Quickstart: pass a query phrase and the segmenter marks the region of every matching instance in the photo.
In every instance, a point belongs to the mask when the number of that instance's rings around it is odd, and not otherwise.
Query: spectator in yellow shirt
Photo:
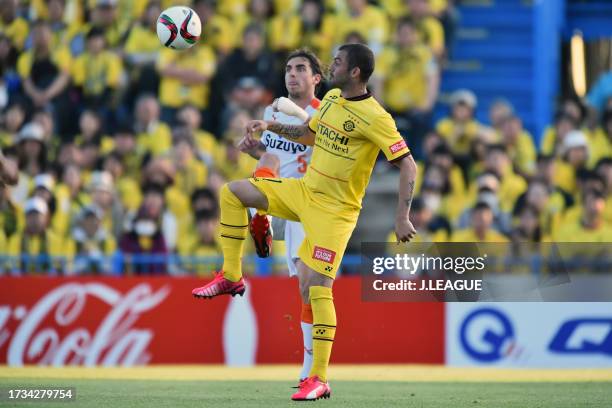
[[[182,265],[185,270],[192,274],[203,275],[205,271],[216,270],[220,267],[222,259],[220,247],[216,239],[218,222],[218,213],[213,210],[201,210],[195,213],[195,227],[194,232],[188,235],[180,241],[178,246],[179,254],[182,258]]]
[[[95,110],[86,109],[81,114],[79,118],[79,127],[80,133],[75,136],[74,143],[77,147],[92,143],[100,147],[101,154],[104,154],[113,149],[113,140],[110,136],[103,135],[102,122],[102,118]]]
[[[269,19],[268,26],[268,45],[271,51],[277,53],[277,57],[282,57],[292,50],[298,48],[301,44],[301,27],[302,25],[300,17],[294,10],[288,7],[284,9],[276,9],[276,14]]]
[[[13,201],[10,195],[10,189],[6,184],[2,183],[0,185],[0,230],[4,238],[10,239],[13,234],[23,230],[25,219],[21,205]]]
[[[181,125],[186,127],[193,134],[197,154],[204,162],[207,166],[213,166],[215,162],[219,160],[220,148],[217,140],[213,134],[202,129],[202,116],[200,111],[192,105],[186,105],[177,112],[177,122]]]
[[[123,231],[124,212],[119,200],[118,200],[112,175],[105,171],[97,171],[92,173],[90,181],[88,185],[88,190],[91,195],[91,203],[97,206],[102,212],[102,224],[106,230],[112,233],[117,239]]]
[[[148,162],[143,171],[141,181],[141,185],[145,186],[152,185],[158,186],[164,190],[164,201],[169,213],[174,214],[176,219],[179,214],[181,217],[190,212],[190,197],[175,184],[176,172],[176,168],[172,160],[168,157],[157,157]]]
[[[87,34],[87,48],[85,52],[76,59],[73,65],[73,82],[82,95],[83,101],[85,106],[91,108],[109,108],[111,104],[114,91],[119,87],[122,73],[122,64],[120,58],[115,54],[107,49],[103,31],[100,28],[94,27]]]
[[[589,158],[589,148],[587,139],[585,134],[577,129],[568,133],[564,139],[560,153],[561,155],[556,164],[555,184],[568,193],[577,195],[577,189],[576,178],[578,170],[585,169]]]
[[[33,197],[26,201],[23,209],[26,215],[24,231],[13,234],[8,241],[7,253],[12,257],[12,271],[26,274],[33,273],[37,274],[44,273],[66,272],[69,268],[67,260],[73,255],[66,252],[63,240],[51,230],[47,228],[49,212],[47,204],[41,197]]]
[[[183,193],[186,198],[190,197],[194,191],[207,185],[208,181],[208,167],[201,161],[196,158],[193,139],[192,135],[184,128],[175,130],[174,145],[172,155],[173,159],[176,164],[176,170],[174,187]],[[186,210],[185,212],[177,213],[177,218],[179,234],[189,231],[191,220]]]
[[[26,115],[24,104],[16,102],[8,106],[3,116],[3,125],[0,129],[0,148],[5,148],[11,146],[16,143],[16,140],[18,136],[19,130],[25,121]]]
[[[612,157],[612,109],[607,109],[602,116],[602,125],[594,131],[590,140],[590,147],[591,154],[589,160],[589,168],[594,167],[601,159]]]
[[[142,198],[140,188],[137,180],[125,174],[125,167],[119,152],[113,151],[103,156],[102,169],[112,175],[122,207],[128,211],[136,211],[141,202]]]
[[[521,119],[514,115],[510,115],[501,124],[501,143],[505,146],[514,166],[515,170],[520,174],[527,176],[533,175],[535,170],[536,155],[536,151],[532,136],[523,128],[523,124]]]
[[[29,27],[27,21],[17,15],[18,4],[18,0],[2,0],[0,3],[0,32],[4,33],[11,41],[11,45],[18,51],[22,51],[28,35]]]
[[[517,199],[513,212],[516,215],[520,214],[523,208],[527,206],[532,207],[537,211],[539,218],[539,224],[541,228],[542,236],[551,236],[554,232],[563,217],[568,205],[565,200],[565,196],[561,192],[550,185],[542,178],[535,178],[530,181],[527,191]]]
[[[65,0],[32,0],[32,8],[38,19],[47,21],[52,31],[52,46],[54,49],[60,46],[69,46],[70,35],[74,32],[81,23],[77,15],[80,11],[80,6],[77,1]],[[31,43],[31,35],[26,41],[26,49]],[[69,11],[67,11],[67,3],[70,2],[73,4],[68,5]]]
[[[145,146],[140,145],[137,141],[132,125],[123,122],[115,131],[113,139],[113,150],[119,157],[123,165],[125,177],[126,176],[135,180],[140,180],[141,176],[141,169],[143,164],[143,160],[146,153]]]
[[[216,58],[212,48],[203,42],[187,50],[180,52],[170,49],[163,49],[157,62],[157,69],[161,77],[159,91],[160,102],[166,111],[167,121],[173,120],[176,114],[176,110],[185,104],[192,104],[201,110],[205,110],[209,105],[210,80],[216,69]]]
[[[394,45],[386,47],[377,59],[377,73],[374,83],[382,83],[378,87],[378,97],[383,96],[384,103],[388,107],[396,122],[399,130],[404,134],[409,135],[412,153],[417,159],[421,157],[421,150],[422,140],[427,132],[431,129],[431,112],[436,101],[439,89],[439,70],[432,53],[428,47],[419,42],[416,29],[413,20],[404,18],[398,23]]]
[[[160,120],[160,107],[156,98],[150,94],[146,94],[139,97],[136,103],[135,112],[135,123],[134,127],[137,135],[137,144],[144,150],[156,156],[168,152],[172,144],[172,137],[170,127],[165,123]]]
[[[235,28],[227,17],[217,13],[217,6],[218,2],[215,0],[195,0],[192,5],[193,9],[197,13],[201,20],[202,26],[202,33],[201,38],[204,38],[207,44],[212,47],[217,54],[221,59],[229,54],[235,46]]]
[[[578,222],[569,222],[562,224],[553,238],[555,242],[612,242],[612,225],[606,222],[604,218],[606,204],[606,200],[603,192],[596,189],[591,189],[585,192],[583,202],[583,213]]]
[[[70,252],[75,254],[72,268],[74,273],[81,275],[90,274],[110,274],[112,265],[112,257],[116,250],[117,246],[115,239],[110,232],[105,229],[101,223],[103,215],[102,211],[94,205],[90,205],[83,208],[76,219],[76,223],[71,232],[72,239],[69,244],[73,247]]]
[[[487,155],[485,161],[485,170],[493,173],[497,175],[500,181],[500,186],[498,194],[501,210],[505,212],[511,212],[517,199],[527,188],[527,183],[524,178],[513,171],[512,164],[504,145],[492,145],[487,148]]]
[[[41,126],[37,123],[30,122],[22,127],[18,135],[16,142],[17,144],[16,149],[21,175],[19,176],[30,180],[37,175],[46,171],[48,166],[47,147],[44,138],[44,131]]]
[[[439,121],[436,126],[436,130],[455,154],[465,159],[469,152],[472,143],[477,137],[481,129],[482,125],[474,118],[474,114],[477,103],[477,99],[473,92],[465,89],[454,91],[450,98],[451,112],[450,116]]]
[[[496,100],[489,106],[489,120],[492,127],[495,131],[501,134],[502,130],[502,126],[505,122],[507,118],[513,116],[515,113],[514,108],[510,102],[505,99],[501,98]]]
[[[248,120],[250,120],[250,116],[245,111],[237,111],[230,121],[229,126],[222,139],[222,159],[217,165],[217,169],[226,180],[234,180],[251,177],[252,172],[256,165],[256,160],[249,155],[245,154],[241,154],[240,150],[236,147],[235,143],[241,136]]]
[[[332,50],[336,33],[336,15],[325,11],[322,3],[317,0],[304,0],[300,8],[301,34],[301,41],[304,46],[309,48],[325,62],[330,62],[332,55]]]
[[[49,226],[59,237],[66,237],[69,227],[70,219],[70,208],[63,208],[58,205],[55,193],[55,178],[50,174],[39,174],[34,179],[34,187],[32,192],[32,196],[42,198],[47,204],[49,212]]]
[[[148,4],[140,21],[131,28],[127,37],[125,45],[123,49],[124,61],[129,72],[131,89],[128,94],[128,103],[133,102],[133,98],[129,95],[137,95],[140,93],[157,93],[159,84],[159,77],[156,70],[155,65],[163,46],[158,39],[156,30],[157,24],[157,20],[161,12],[160,6],[158,2],[153,1]]]
[[[565,137],[570,131],[580,129],[584,118],[583,108],[581,104],[570,99],[564,102],[555,116],[555,120],[553,125],[546,128],[541,139],[541,152],[547,155],[559,155]]]
[[[69,82],[69,76],[71,60],[69,51],[65,47],[52,48],[52,33],[49,24],[41,20],[35,23],[32,30],[33,36],[32,49],[21,54],[17,63],[18,72],[21,78],[25,93],[36,108],[42,108],[53,102],[66,88]]]
[[[335,43],[341,44],[350,32],[358,32],[364,39],[375,55],[382,51],[382,48],[387,40],[389,28],[387,19],[383,11],[376,6],[369,5],[367,0],[347,0],[347,9],[345,13],[339,13],[337,20]]]
[[[492,230],[493,220],[493,211],[486,202],[478,202],[472,210],[471,227],[454,232],[452,238],[453,242],[486,242],[490,243],[497,242],[501,243],[508,242],[508,239],[503,235],[493,229]]]
[[[414,19],[417,25],[421,40],[423,42],[430,47],[436,58],[440,59],[444,56],[445,50],[445,43],[444,28],[438,19],[434,17],[431,7],[428,0],[407,0],[408,7],[410,12],[410,16]]]
[[[68,214],[68,219],[71,220],[80,213],[83,207],[90,203],[91,198],[86,192],[84,188],[84,183],[80,167],[77,164],[71,163],[62,168],[61,177],[61,182],[56,186],[55,191],[56,203],[58,210]]]
[[[541,217],[537,209],[530,205],[525,205],[518,214],[518,222],[511,232],[511,240],[516,243],[520,243],[529,242],[533,243],[542,241],[543,237],[540,221]]]
[[[117,4],[119,0],[94,0],[89,10],[90,22],[75,30],[70,37],[70,47],[73,55],[80,55],[84,49],[83,44],[88,32],[93,28],[99,29],[104,37],[106,43],[108,47],[114,50],[121,46],[127,29],[127,23],[132,21],[121,17],[123,16],[119,14]]]
[[[189,196],[197,189],[206,186],[208,175],[208,169],[206,165],[197,159],[195,152],[195,148],[192,134],[185,128],[177,128],[174,135],[172,157],[176,167],[175,184],[179,189]]]
[[[413,225],[418,232],[417,236],[410,242],[421,242],[425,243],[432,242],[447,242],[451,234],[451,227],[449,221],[442,216],[436,215],[425,204],[421,198],[417,197],[412,202],[410,214],[410,219]],[[397,242],[395,232],[391,231],[387,239],[388,242]]]

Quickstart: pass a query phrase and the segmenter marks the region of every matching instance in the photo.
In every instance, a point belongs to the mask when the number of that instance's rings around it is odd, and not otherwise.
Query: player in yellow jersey
[[[332,292],[334,278],[359,215],[362,199],[378,154],[382,150],[387,158],[400,168],[399,198],[396,214],[395,231],[398,241],[408,241],[417,233],[408,218],[414,190],[416,165],[405,142],[399,134],[391,117],[371,95],[365,87],[374,69],[374,55],[368,47],[360,44],[347,44],[340,47],[330,68],[330,78],[334,88],[326,94],[320,106],[307,123],[300,125],[281,124],[273,121],[251,121],[247,126],[247,140],[255,147],[259,142],[253,135],[266,130],[305,145],[314,145],[311,163],[302,179],[282,178],[254,178],[232,182],[223,186],[220,193],[220,242],[224,257],[223,267],[212,282],[193,290],[193,296],[208,298],[224,294],[243,294],[245,290],[241,269],[241,259],[248,226],[247,208],[252,207],[266,211],[270,215],[303,223],[305,238],[299,250],[300,289],[304,303],[310,304],[313,312],[313,364],[308,378],[302,382],[292,399],[302,401],[329,397],[331,391],[327,382],[327,368],[336,329],[336,318]]]

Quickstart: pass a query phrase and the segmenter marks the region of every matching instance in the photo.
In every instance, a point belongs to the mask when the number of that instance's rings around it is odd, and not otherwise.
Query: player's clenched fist
[[[411,240],[415,236],[417,232],[412,224],[409,219],[405,218],[396,220],[395,231],[397,242],[407,242]]]
[[[252,120],[247,123],[247,136],[251,136],[252,137],[255,133],[260,132],[267,130],[268,126],[266,121],[260,120]]]

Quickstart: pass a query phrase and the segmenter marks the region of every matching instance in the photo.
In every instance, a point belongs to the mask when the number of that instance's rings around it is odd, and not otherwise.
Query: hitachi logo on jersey
[[[350,139],[346,136],[342,136],[339,132],[329,128],[319,122],[318,125],[318,132],[323,136],[324,136],[331,141],[338,143],[342,145],[347,145]]]
[[[295,154],[304,152],[307,148],[307,146],[297,143],[292,142],[284,139],[279,138],[275,138],[268,134],[262,139],[265,146],[271,149],[275,149],[284,151],[290,153]]]

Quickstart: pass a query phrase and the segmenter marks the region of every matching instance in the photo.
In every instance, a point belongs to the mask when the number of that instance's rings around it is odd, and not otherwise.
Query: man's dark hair
[[[96,37],[104,37],[105,33],[104,29],[100,27],[96,26],[93,26],[87,33],[86,37],[86,41]]]
[[[368,46],[361,44],[344,44],[339,49],[339,51],[345,51],[347,56],[348,68],[350,71],[354,68],[360,68],[360,79],[363,83],[367,83],[374,70],[375,64],[374,54]]]
[[[486,150],[487,152],[487,154],[498,153],[502,153],[507,155],[507,151],[506,147],[502,144],[490,144],[492,145],[488,145]]]
[[[203,210],[198,210],[195,214],[195,219],[196,223],[200,221],[206,221],[215,220],[217,219],[219,215],[217,210],[215,209],[201,209]]]
[[[313,74],[319,74],[323,79],[323,73],[322,64],[318,57],[308,48],[301,48],[291,52],[286,59],[287,64],[291,59],[296,58],[304,58],[308,60],[310,64]]]
[[[603,157],[596,163],[595,167],[595,171],[599,171],[600,168],[608,165],[612,165],[612,157]]]
[[[396,31],[398,31],[404,26],[409,26],[415,29],[417,25],[415,21],[412,17],[407,16],[399,19],[397,23]]]
[[[476,203],[476,204],[473,208],[473,210],[474,212],[479,211],[484,211],[482,210],[488,211],[492,211],[492,209],[489,204],[483,201],[480,201]]]
[[[255,33],[262,37],[265,35],[265,30],[259,23],[253,22],[247,25],[244,29],[242,34],[244,38],[247,34],[254,33]]]

